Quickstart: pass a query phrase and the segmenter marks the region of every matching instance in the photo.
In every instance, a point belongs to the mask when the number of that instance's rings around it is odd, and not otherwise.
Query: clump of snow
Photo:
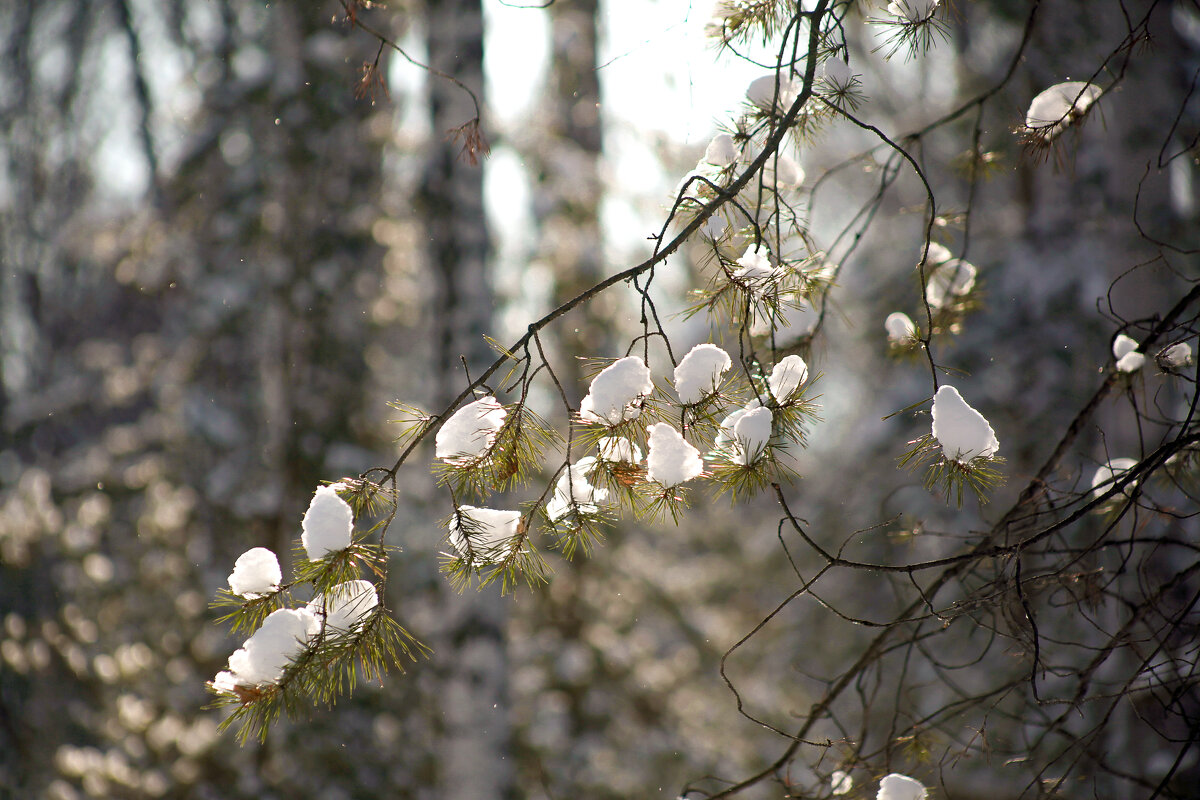
[[[928,264],[936,264],[928,280],[926,296],[931,307],[936,309],[941,308],[956,299],[967,295],[974,287],[977,275],[977,267],[964,260],[951,257],[940,262],[934,261],[934,248],[946,249],[940,245],[930,244]]]
[[[598,440],[598,450],[602,461],[613,463],[636,463],[642,460],[642,453],[639,447],[628,439],[623,437],[603,437]]]
[[[753,400],[743,408],[732,413],[722,422],[715,444],[718,450],[726,452],[733,463],[744,466],[751,466],[764,454],[771,437],[772,413],[768,408],[762,407],[758,400]]]
[[[844,795],[848,793],[852,790],[854,782],[850,774],[842,770],[836,770],[831,773],[830,777],[831,793],[836,796]]]
[[[580,416],[586,421],[612,425],[637,418],[641,413],[641,399],[653,392],[650,370],[640,357],[633,356],[619,359],[596,375],[591,384],[589,393],[581,403]]]
[[[926,788],[919,781],[904,775],[893,773],[881,778],[880,785],[876,800],[924,800],[927,796]]]
[[[722,348],[710,343],[703,343],[695,346],[687,353],[674,370],[674,383],[681,404],[688,405],[696,403],[714,392],[720,384],[722,376],[733,365],[730,356]]]
[[[772,370],[768,382],[769,392],[779,406],[786,404],[799,387],[808,378],[808,368],[804,360],[799,355],[789,355],[778,362]]]
[[[450,417],[437,433],[435,439],[435,457],[444,459],[451,464],[466,464],[485,455],[494,444],[508,413],[494,396],[489,395],[463,407]]]
[[[276,554],[268,548],[256,547],[242,553],[235,562],[234,571],[227,577],[232,594],[252,599],[277,591],[282,578],[280,566]]]
[[[712,239],[719,239],[725,232],[729,228],[728,223],[723,215],[719,212],[711,215],[704,223],[700,230],[702,234]]]
[[[237,676],[228,670],[224,670],[216,674],[212,682],[213,688],[219,691],[230,693],[235,692],[239,685]]]
[[[521,514],[516,510],[502,510],[462,505],[451,519],[448,527],[450,544],[463,556],[474,555],[473,562],[480,565],[494,563],[503,559],[502,547],[517,535]]]
[[[732,279],[746,288],[754,295],[761,295],[767,292],[780,276],[779,271],[772,267],[769,256],[765,250],[761,252],[752,244],[737,261],[739,268],[732,274]]]
[[[910,317],[902,312],[893,312],[885,319],[884,326],[888,336],[888,341],[894,344],[902,344],[910,341],[916,336],[916,325]]]
[[[926,264],[931,267],[946,263],[953,259],[953,254],[948,248],[941,244],[936,242],[930,242],[927,249],[926,258]]]
[[[656,481],[666,487],[672,487],[697,477],[703,472],[703,465],[698,450],[690,444],[668,423],[657,423],[649,428],[647,467],[647,478],[652,481]]]
[[[1193,358],[1191,346],[1186,342],[1178,342],[1167,347],[1160,351],[1156,357],[1159,366],[1165,371],[1175,370],[1191,365]]]
[[[935,395],[932,412],[932,435],[941,444],[945,457],[950,460],[965,464],[977,458],[993,457],[1000,446],[992,428],[986,419],[966,402],[954,387],[944,384]]]
[[[757,399],[753,399],[745,406],[732,412],[722,421],[714,443],[715,449],[719,451],[727,451],[734,442],[734,432],[736,424],[747,412],[762,407],[761,402]]]
[[[738,156],[736,145],[731,135],[722,133],[714,137],[706,148],[702,162],[721,167],[725,167],[734,162]]]
[[[1120,372],[1129,373],[1137,371],[1144,365],[1145,355],[1136,351],[1139,345],[1137,341],[1124,334],[1119,334],[1113,342],[1112,349],[1113,356],[1116,361],[1116,367]]]
[[[1055,138],[1069,125],[1086,114],[1094,102],[1102,93],[1101,88],[1087,82],[1067,81],[1053,86],[1038,94],[1032,101],[1026,115],[1025,124],[1026,128],[1036,132],[1048,141]]]
[[[1115,480],[1137,465],[1138,461],[1132,458],[1121,457],[1110,460],[1107,464],[1101,465],[1096,471],[1091,481],[1092,493],[1094,497],[1099,497],[1107,491]],[[1125,494],[1129,496],[1133,481],[1124,490]]]
[[[767,161],[763,174],[765,183],[774,186],[777,190],[795,188],[802,184],[805,178],[805,173],[802,167],[792,158],[784,154],[779,154]]]
[[[932,16],[941,0],[894,0],[888,4],[887,12],[899,18],[904,22],[912,24],[923,22]]]
[[[317,489],[302,520],[302,542],[309,560],[315,561],[330,553],[342,550],[350,545],[353,527],[353,512],[348,503],[338,496],[332,486],[322,486]]]
[[[838,92],[847,90],[853,83],[854,74],[846,62],[839,57],[831,55],[826,60],[823,66],[824,80],[831,88]]]
[[[326,636],[333,636],[347,633],[364,620],[379,604],[379,598],[375,585],[365,580],[352,580],[335,585],[325,594],[310,601],[306,609],[319,620],[324,615]]]
[[[747,99],[755,106],[766,113],[786,113],[798,98],[800,91],[800,85],[791,79],[776,73],[772,73],[753,80],[747,90]],[[778,87],[778,96],[776,101],[776,91]]]
[[[228,660],[228,672],[219,673],[213,684],[219,689],[230,690],[234,686],[251,686],[277,683],[289,662],[302,651],[310,638],[319,630],[320,622],[308,609],[279,609],[267,616],[257,631]]]
[[[559,478],[556,484],[553,496],[546,506],[547,517],[553,522],[562,518],[572,511],[582,514],[595,514],[599,512],[601,504],[607,500],[609,493],[607,489],[594,486],[588,481],[588,476],[596,465],[596,459],[590,456],[581,459],[565,471]]]

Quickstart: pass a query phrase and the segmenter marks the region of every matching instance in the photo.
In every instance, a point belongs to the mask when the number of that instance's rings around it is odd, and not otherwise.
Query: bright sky
[[[728,124],[739,111],[747,84],[765,71],[727,54],[720,57],[704,31],[717,0],[602,0],[600,59],[605,131],[605,176],[609,189],[602,212],[611,257],[620,260],[645,255],[646,235],[661,225],[661,215],[647,219],[646,205],[665,204],[678,181],[722,123]],[[544,89],[548,55],[548,12],[541,9],[516,8],[496,0],[486,0],[488,105],[499,127],[510,130],[527,119]],[[514,152],[498,148],[488,163],[490,208],[496,228],[501,273],[517,268],[529,223],[520,161]],[[658,154],[678,151],[681,161],[689,163],[677,174],[667,173]]]

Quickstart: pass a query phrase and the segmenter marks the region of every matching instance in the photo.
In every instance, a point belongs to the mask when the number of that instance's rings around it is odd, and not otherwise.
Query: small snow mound
[[[259,628],[228,660],[229,672],[219,674],[214,682],[219,688],[271,684],[278,682],[289,662],[303,650],[310,637],[319,630],[320,622],[308,609],[279,609],[268,615]]]
[[[1119,334],[1114,340],[1112,347],[1113,356],[1116,361],[1116,367],[1120,372],[1129,373],[1137,371],[1144,365],[1145,355],[1136,351],[1140,343],[1125,334]]]
[[[947,262],[953,259],[953,254],[948,248],[941,244],[936,242],[930,242],[927,249],[926,258],[926,265],[930,267],[934,267]]]
[[[229,588],[233,594],[252,599],[274,592],[278,589],[282,578],[281,570],[276,554],[268,548],[256,547],[245,552],[236,560],[233,572],[228,577]]]
[[[684,357],[674,371],[674,383],[681,404],[688,405],[696,403],[714,392],[720,384],[722,376],[733,365],[730,356],[722,348],[710,343],[703,343],[695,346]]]
[[[828,85],[836,91],[844,91],[852,85],[854,74],[846,62],[837,56],[829,56],[824,63],[823,68],[824,79]]]
[[[926,296],[931,307],[938,310],[956,299],[967,295],[974,287],[977,275],[977,267],[961,259],[952,258],[938,265],[928,280]],[[932,244],[930,249],[932,254]]]
[[[804,360],[798,355],[789,355],[776,364],[772,371],[768,381],[769,392],[778,405],[784,405],[790,400],[800,386],[808,378],[808,367]]]
[[[322,486],[317,489],[302,520],[302,542],[309,560],[315,561],[330,553],[342,550],[349,546],[351,542],[353,526],[353,512],[348,503],[338,496],[335,490],[330,486]]]
[[[549,519],[554,522],[564,517],[573,510],[581,514],[595,514],[599,512],[601,504],[607,500],[609,493],[607,489],[593,486],[588,480],[588,476],[596,465],[596,459],[590,456],[581,459],[575,464],[570,466],[558,479],[553,496],[546,506],[546,512]]]
[[[893,773],[881,778],[880,785],[876,800],[924,800],[927,796],[926,788],[921,783],[914,779],[904,775]]]
[[[893,312],[885,319],[884,326],[888,336],[888,341],[894,344],[900,344],[910,341],[916,334],[916,325],[910,317],[902,312]]]
[[[657,423],[649,428],[647,467],[647,478],[669,488],[700,476],[703,471],[703,465],[698,450],[690,444],[668,423]]]
[[[1099,497],[1112,488],[1112,483],[1138,464],[1138,460],[1132,458],[1122,457],[1110,460],[1107,464],[1101,465],[1094,474],[1091,483],[1093,497]],[[1128,496],[1132,488],[1132,482],[1124,488],[1124,493]]]
[[[945,458],[965,465],[976,458],[994,456],[999,448],[998,441],[992,428],[986,419],[966,402],[954,387],[944,384],[935,395],[932,412],[932,434],[942,447]]]
[[[335,585],[329,592],[310,601],[306,609],[319,620],[323,613],[325,620],[325,631],[327,636],[343,635],[353,630],[355,626],[363,622],[373,609],[379,605],[379,598],[375,585],[365,580],[352,580]]]
[[[906,23],[913,24],[923,22],[932,16],[941,0],[894,0],[888,4],[887,12]]]
[[[521,514],[516,510],[502,510],[462,505],[451,519],[448,527],[450,544],[464,557],[474,555],[474,564],[481,565],[497,562],[503,558],[503,546],[517,535]]]
[[[737,159],[737,149],[733,137],[728,134],[719,134],[711,140],[705,151],[702,161],[719,167],[726,167]]]
[[[639,447],[628,439],[623,437],[603,437],[598,440],[598,450],[602,461],[613,463],[636,463],[642,460],[642,453]]]
[[[596,375],[591,384],[589,393],[581,403],[580,415],[584,421],[612,425],[637,418],[641,411],[641,399],[654,392],[649,369],[640,357],[632,356],[619,359]]]
[[[749,406],[730,416],[726,421],[730,423],[728,431],[724,422],[722,426],[722,433],[730,439],[731,459],[733,463],[744,466],[753,466],[765,452],[771,436],[773,418],[770,409],[761,406],[753,407]]]
[[[1176,370],[1188,366],[1193,362],[1192,348],[1187,342],[1178,342],[1167,347],[1160,351],[1156,357],[1157,362],[1164,371]]]
[[[774,185],[777,191],[784,189],[794,189],[804,182],[805,173],[802,167],[792,158],[784,154],[779,154],[774,158],[770,159],[764,168],[764,182],[770,185]]]
[[[747,100],[762,111],[769,113],[774,109],[775,113],[786,113],[795,102],[799,95],[800,86],[794,81],[776,73],[772,73],[753,80],[747,90]],[[776,92],[778,88],[778,95],[776,100]]]
[[[746,288],[752,295],[759,296],[766,293],[779,277],[779,272],[771,266],[770,258],[766,251],[760,251],[752,244],[737,261],[739,268],[732,275],[732,279]]]
[[[848,794],[852,790],[854,783],[852,776],[848,773],[842,770],[836,770],[831,773],[830,778],[831,793],[836,796]]]
[[[1025,127],[1040,133],[1048,139],[1056,137],[1069,125],[1086,114],[1094,102],[1102,93],[1102,89],[1094,84],[1078,81],[1067,81],[1052,86],[1034,97],[1026,114]]]
[[[494,444],[508,413],[494,396],[489,395],[465,406],[451,416],[437,433],[435,439],[435,457],[444,459],[451,464],[466,464],[485,455]]]

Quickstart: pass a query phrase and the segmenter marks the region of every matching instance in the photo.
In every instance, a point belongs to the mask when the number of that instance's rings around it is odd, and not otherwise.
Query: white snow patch
[[[731,415],[726,421],[731,423],[728,432],[723,421],[721,434],[728,436],[730,440],[731,459],[733,463],[745,466],[751,466],[763,455],[770,439],[773,419],[771,411],[765,407],[751,407],[747,407]]]
[[[771,266],[770,258],[765,250],[760,253],[752,244],[737,261],[739,268],[732,274],[732,279],[742,285],[754,296],[761,296],[767,293],[780,277],[780,272]]]
[[[323,557],[330,553],[342,550],[350,545],[353,527],[353,511],[347,502],[340,498],[332,486],[322,486],[317,489],[302,520],[302,542],[309,560],[314,561]]]
[[[521,513],[516,510],[502,510],[462,505],[451,519],[448,527],[450,544],[463,556],[474,555],[474,563],[480,565],[502,561],[504,545],[517,535]]]
[[[643,456],[639,447],[629,439],[622,437],[603,437],[598,440],[598,450],[602,461],[613,463],[623,462],[634,463],[640,462]]]
[[[607,489],[593,486],[588,480],[588,476],[596,465],[596,459],[590,456],[581,459],[565,471],[560,476],[556,484],[553,496],[546,506],[547,517],[553,522],[559,520],[573,510],[581,514],[595,514],[599,512],[601,504],[607,500],[609,493]]]
[[[1091,481],[1092,493],[1094,497],[1099,497],[1111,488],[1111,484],[1129,470],[1136,466],[1138,461],[1132,458],[1123,457],[1110,460],[1107,464],[1101,465],[1096,471]],[[1134,481],[1125,487],[1124,493],[1129,496]]]
[[[910,24],[922,22],[932,17],[941,0],[894,0],[888,4],[887,12]]]
[[[916,325],[910,317],[902,312],[893,312],[885,319],[884,326],[887,333],[889,342],[900,344],[910,341],[916,335]]]
[[[703,471],[703,465],[698,450],[690,444],[668,423],[657,423],[649,428],[647,467],[647,478],[652,481],[656,481],[666,487],[671,487],[698,477]]]
[[[278,590],[282,577],[281,569],[276,554],[268,548],[256,547],[242,553],[235,562],[234,570],[228,577],[229,588],[233,594],[253,599]]]
[[[770,393],[778,404],[783,405],[787,403],[799,387],[808,378],[808,367],[804,360],[798,355],[789,355],[776,364],[772,371],[768,381]]]
[[[278,681],[289,662],[304,649],[310,637],[319,630],[320,621],[307,609],[279,609],[267,616],[258,630],[228,660],[229,670],[218,675],[214,683],[219,688],[230,688],[234,686],[251,686],[274,683]]]
[[[637,418],[641,413],[641,399],[653,392],[653,386],[649,369],[640,357],[632,356],[619,359],[596,375],[591,384],[589,393],[581,403],[580,414],[584,421],[613,425]]]
[[[1112,346],[1112,352],[1116,363],[1116,367],[1120,372],[1131,373],[1137,371],[1144,365],[1145,355],[1137,351],[1139,342],[1124,334],[1119,334],[1115,339]]]
[[[806,175],[802,167],[792,158],[784,154],[779,154],[767,161],[763,171],[764,182],[769,185],[774,185],[777,191],[796,188],[803,183]]]
[[[847,63],[839,57],[830,55],[825,61],[823,67],[824,78],[827,84],[836,91],[844,91],[850,87],[853,81],[854,75]]]
[[[1000,446],[991,425],[980,413],[968,405],[956,389],[944,384],[935,395],[932,412],[932,434],[941,445],[946,459],[965,464],[976,458],[994,456]]]
[[[435,457],[444,459],[451,464],[466,464],[485,455],[494,444],[508,413],[494,396],[489,395],[465,406],[450,417],[435,436]]]
[[[706,148],[702,161],[719,167],[725,167],[734,162],[738,155],[736,146],[733,137],[729,134],[722,133],[714,137]]]
[[[703,343],[695,346],[686,354],[674,371],[674,383],[681,404],[688,405],[698,402],[715,391],[720,384],[722,376],[733,364],[727,352],[712,343]]]
[[[1032,100],[1026,115],[1025,124],[1026,128],[1039,131],[1048,139],[1056,137],[1070,124],[1087,113],[1090,107],[1102,93],[1102,89],[1094,84],[1078,81],[1068,81],[1054,85],[1035,96]]]
[[[877,796],[877,800],[925,800],[927,795],[925,786],[914,779],[904,775],[894,773],[888,775],[881,779],[880,786]]]
[[[343,635],[351,631],[369,615],[380,603],[376,587],[371,582],[364,580],[353,580],[334,585],[326,595],[315,598],[308,603],[307,610],[320,621],[323,612],[325,619],[325,631],[327,636]]]
[[[1191,346],[1185,342],[1178,342],[1167,347],[1160,351],[1156,357],[1159,364],[1164,370],[1179,369],[1191,365],[1193,358]]]
[[[938,265],[929,278],[926,292],[926,296],[931,307],[937,309],[956,299],[966,295],[974,288],[978,269],[973,265],[961,259],[952,258]],[[933,245],[929,248],[932,254]]]
[[[747,90],[747,100],[764,112],[771,113],[774,107],[776,113],[785,114],[795,102],[799,95],[800,85],[791,79],[775,73],[771,73],[760,77],[751,82]],[[778,86],[778,98],[775,97]]]
[[[953,254],[948,248],[941,244],[936,242],[930,242],[927,249],[926,258],[926,262],[927,266],[933,267],[947,262],[953,259]]]

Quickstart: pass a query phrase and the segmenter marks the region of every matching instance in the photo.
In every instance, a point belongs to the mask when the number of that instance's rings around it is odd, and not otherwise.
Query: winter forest
[[[1200,784],[1200,444],[1196,360],[1200,322],[1200,2],[1183,0],[47,0],[0,5],[0,798],[83,798],[598,798],[928,800],[1196,798]]]

